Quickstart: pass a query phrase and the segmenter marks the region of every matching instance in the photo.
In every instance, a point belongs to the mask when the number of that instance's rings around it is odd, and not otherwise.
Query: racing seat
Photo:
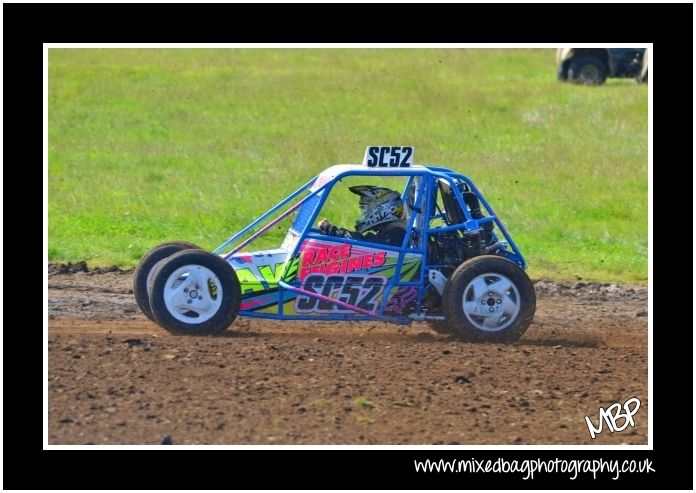
[[[458,202],[450,184],[444,180],[438,180],[438,184],[440,191],[445,211],[446,222],[450,225],[462,224],[466,221],[466,217]],[[473,219],[480,219],[485,217],[481,210],[479,200],[475,193],[471,191],[466,183],[460,182],[457,186]],[[488,222],[481,225],[484,244],[491,244],[494,240],[493,230],[494,226],[493,222]]]
[[[438,184],[444,207],[446,221],[448,225],[460,224],[466,221],[465,216],[449,184],[443,180],[438,180]]]

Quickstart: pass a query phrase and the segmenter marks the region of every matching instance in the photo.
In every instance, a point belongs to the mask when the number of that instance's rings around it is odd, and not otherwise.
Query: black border
[[[679,256],[680,243],[658,218],[670,211],[669,204],[688,194],[677,189],[685,181],[682,161],[693,162],[693,156],[679,155],[681,149],[691,147],[692,79],[693,5],[687,4],[503,4],[481,5],[459,4],[344,4],[328,5],[306,4],[204,4],[3,4],[4,50],[4,218],[6,235],[5,260],[21,255],[12,245],[31,223],[31,231],[38,231],[38,221],[27,221],[27,210],[38,216],[41,196],[28,200],[38,188],[38,171],[42,161],[42,43],[91,42],[465,42],[653,42],[660,69],[658,86],[666,89],[658,96],[655,117],[670,115],[654,129],[655,162],[653,183],[655,202],[653,283],[664,281],[660,268],[664,258]],[[309,450],[231,450],[41,451],[38,445],[40,415],[35,380],[26,378],[41,353],[38,344],[28,345],[27,333],[37,342],[38,327],[17,321],[12,312],[10,299],[5,298],[4,324],[4,487],[15,489],[237,489],[363,489],[500,489],[605,488],[618,489],[692,488],[692,397],[673,388],[692,388],[692,333],[687,322],[671,323],[656,317],[654,340],[654,451],[585,451]],[[529,482],[507,475],[415,474],[413,459],[501,457],[511,460],[522,458],[651,458],[656,473],[647,475],[623,475],[618,482],[603,476],[596,480],[548,475]],[[21,243],[22,256],[45,259],[38,236]],[[661,290],[654,290],[655,305],[679,301]],[[35,289],[36,280],[45,275],[42,264],[32,261],[41,272],[21,289]],[[7,280],[13,268],[24,269],[27,263],[6,261]],[[656,176],[663,169],[664,182]],[[679,317],[686,311],[680,304]]]

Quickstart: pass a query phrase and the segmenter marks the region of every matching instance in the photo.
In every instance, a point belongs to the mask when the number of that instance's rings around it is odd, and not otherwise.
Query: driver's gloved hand
[[[322,219],[318,224],[318,228],[319,228],[322,234],[324,234],[329,235],[331,231],[332,226],[327,219]]]

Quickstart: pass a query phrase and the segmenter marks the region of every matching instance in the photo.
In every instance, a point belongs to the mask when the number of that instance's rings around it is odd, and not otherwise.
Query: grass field
[[[185,239],[211,249],[330,164],[361,161],[367,144],[415,145],[415,162],[448,166],[471,177],[495,208],[527,258],[531,278],[643,281],[647,279],[648,138],[647,87],[630,80],[610,80],[602,87],[583,87],[556,82],[554,51],[547,49],[246,49],[53,49],[49,51],[48,258],[54,262],[85,260],[91,265],[133,266],[145,251],[165,240]],[[351,226],[357,215],[357,200],[347,196],[335,223]],[[284,232],[276,229],[269,241],[279,245]]]

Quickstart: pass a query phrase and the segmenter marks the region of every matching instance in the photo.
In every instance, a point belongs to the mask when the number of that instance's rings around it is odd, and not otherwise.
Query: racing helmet
[[[360,196],[359,203],[361,214],[360,218],[356,220],[355,227],[358,233],[362,233],[372,228],[376,225],[401,219],[403,216],[403,204],[400,194],[393,190],[386,188],[366,185],[348,187],[350,191]]]

